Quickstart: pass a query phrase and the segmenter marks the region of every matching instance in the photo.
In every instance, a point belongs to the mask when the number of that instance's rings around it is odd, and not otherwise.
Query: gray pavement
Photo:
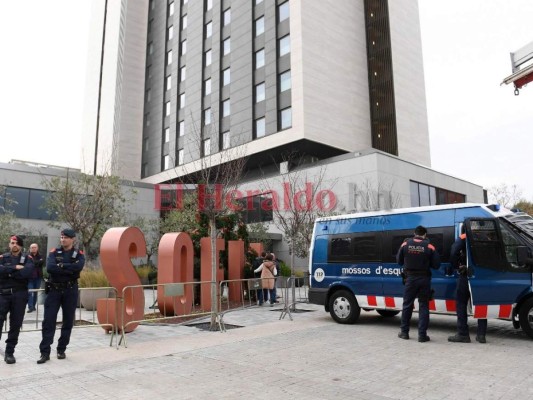
[[[356,325],[338,325],[318,306],[299,303],[298,308],[313,311],[293,314],[293,322],[286,318],[279,321],[280,307],[255,307],[226,314],[224,322],[243,327],[228,330],[224,333],[203,331],[194,327],[170,325],[142,325],[127,336],[128,347],[109,347],[110,337],[99,327],[74,329],[66,360],[58,360],[54,357],[44,365],[37,365],[40,331],[26,331],[22,332],[15,354],[17,361],[15,365],[0,364],[0,399],[73,399],[135,399],[140,398],[165,399],[231,399],[244,396],[256,399],[288,398],[295,399],[508,399],[533,397],[530,357],[533,349],[533,341],[506,321],[489,321],[488,344],[453,344],[447,342],[447,336],[454,333],[455,318],[431,315],[430,331],[431,343],[416,342],[416,314],[413,318],[412,340],[398,340],[399,318],[383,318],[374,312],[364,312]],[[471,333],[475,336],[475,324],[471,322]],[[91,312],[83,315],[89,320]]]

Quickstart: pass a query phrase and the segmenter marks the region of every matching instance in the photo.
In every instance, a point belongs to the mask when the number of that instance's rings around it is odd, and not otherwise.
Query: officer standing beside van
[[[397,261],[400,266],[403,266],[403,271],[406,277],[405,282],[401,323],[401,330],[397,336],[402,339],[409,339],[410,320],[411,320],[415,299],[418,298],[419,305],[418,342],[426,342],[431,339],[427,334],[429,322],[429,302],[431,294],[431,273],[430,268],[437,269],[440,267],[440,257],[434,246],[430,244],[426,236],[427,232],[426,228],[422,226],[416,226],[414,233],[414,237],[403,242],[397,254]]]
[[[465,225],[463,224],[461,228],[461,233],[452,246],[451,250],[450,259],[451,266],[458,272],[456,295],[457,325],[457,332],[455,335],[448,337],[448,342],[470,343],[471,341],[469,334],[468,323],[467,307],[470,296],[466,256],[466,238]],[[476,339],[479,343],[486,343],[487,319],[478,319],[478,323]],[[454,271],[447,271],[451,274]]]

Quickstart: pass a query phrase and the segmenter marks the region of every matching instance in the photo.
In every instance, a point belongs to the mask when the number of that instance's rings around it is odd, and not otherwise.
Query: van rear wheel
[[[520,308],[519,317],[520,325],[524,331],[529,337],[533,338],[533,298],[529,298]]]
[[[400,311],[392,310],[384,310],[378,309],[377,312],[379,314],[383,317],[393,317],[399,314]]]
[[[351,292],[344,290],[339,290],[332,294],[329,303],[330,314],[335,321],[342,324],[352,324],[356,322],[360,315],[361,310],[354,296]]]

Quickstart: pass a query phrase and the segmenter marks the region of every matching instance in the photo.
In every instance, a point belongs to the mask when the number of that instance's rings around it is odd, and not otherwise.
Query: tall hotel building
[[[431,166],[418,5],[416,0],[94,0],[93,29],[84,127],[83,167],[86,172],[110,171],[125,178],[153,183],[171,182],[186,171],[192,173],[199,158],[244,145],[248,157],[248,177],[258,176],[259,169],[280,176],[272,167],[285,152],[296,150],[307,155],[309,173],[321,166],[327,166],[327,175],[337,180],[335,190],[346,211],[365,209],[357,195],[364,182],[373,182],[380,207],[428,205],[462,201],[483,201],[483,190],[480,186],[431,170]],[[394,204],[387,203],[381,192],[385,186],[397,200]]]

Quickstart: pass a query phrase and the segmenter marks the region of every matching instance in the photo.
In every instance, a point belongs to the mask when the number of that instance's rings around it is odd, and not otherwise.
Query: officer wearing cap
[[[429,323],[429,302],[431,294],[431,273],[430,268],[437,269],[440,267],[440,257],[434,246],[430,244],[426,236],[427,232],[426,228],[422,226],[417,226],[415,230],[415,236],[403,242],[397,254],[397,261],[399,265],[404,267],[403,270],[406,277],[403,300],[403,304],[401,322],[401,330],[397,337],[404,339],[409,339],[409,327],[415,299],[418,298],[419,305],[418,342],[426,342],[430,340],[427,331]]]
[[[39,347],[41,355],[37,363],[42,364],[49,360],[56,327],[57,317],[60,306],[63,312],[63,318],[60,337],[57,346],[57,359],[66,359],[65,351],[70,339],[72,329],[74,324],[75,312],[78,300],[78,279],[85,263],[83,251],[77,249],[74,245],[76,234],[73,229],[64,229],[61,233],[60,240],[61,246],[53,249],[49,253],[47,259],[47,270],[49,278],[45,288],[47,294],[44,306],[44,317],[42,325],[42,340]]]
[[[13,353],[18,342],[18,338],[25,314],[25,307],[28,301],[28,280],[33,271],[33,266],[32,257],[22,253],[23,243],[23,239],[17,235],[10,236],[9,246],[10,252],[3,254],[0,258],[0,338],[8,311],[10,314],[8,338],[6,339],[5,356],[4,360],[8,364],[14,364],[16,360]]]

